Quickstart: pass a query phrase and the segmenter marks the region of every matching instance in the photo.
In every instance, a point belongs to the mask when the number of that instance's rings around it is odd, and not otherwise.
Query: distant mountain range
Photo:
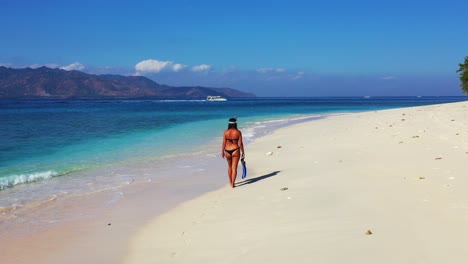
[[[68,71],[60,69],[53,69],[48,67],[15,69],[0,66],[0,98],[24,98],[89,99],[122,98],[205,98],[209,95],[217,95],[229,98],[234,98],[255,97],[254,94],[244,92],[229,88],[213,88],[196,86],[194,87],[175,87],[159,84],[145,77],[141,76],[101,75],[88,74],[78,71]]]

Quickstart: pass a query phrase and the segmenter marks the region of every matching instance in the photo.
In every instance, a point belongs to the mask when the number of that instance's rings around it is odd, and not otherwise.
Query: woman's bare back
[[[230,150],[230,149],[234,149],[239,147],[239,142],[238,142],[241,137],[241,133],[239,130],[235,129],[229,129],[225,131],[224,135],[226,139],[226,144],[225,149]]]

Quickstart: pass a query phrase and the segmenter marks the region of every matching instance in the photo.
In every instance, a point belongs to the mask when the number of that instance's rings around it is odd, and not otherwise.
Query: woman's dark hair
[[[236,124],[237,119],[235,118],[230,118],[229,120],[228,129],[234,128],[237,129],[237,122]]]

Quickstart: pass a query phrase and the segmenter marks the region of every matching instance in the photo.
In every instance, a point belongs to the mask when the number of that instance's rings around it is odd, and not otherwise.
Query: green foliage
[[[459,68],[460,67],[457,71],[457,73],[460,72],[460,79],[461,83],[460,85],[462,89],[465,94],[468,94],[468,55],[465,59],[463,64],[459,64]]]

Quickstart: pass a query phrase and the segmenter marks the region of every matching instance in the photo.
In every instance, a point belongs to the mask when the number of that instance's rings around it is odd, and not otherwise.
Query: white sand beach
[[[213,158],[213,165],[208,172],[143,184],[132,183],[123,189],[126,199],[93,218],[81,218],[56,226],[43,226],[44,229],[29,236],[19,236],[12,230],[3,228],[7,236],[0,237],[2,263],[28,264],[83,263],[113,264],[176,263],[370,263],[467,263],[468,224],[468,102],[329,116],[325,118],[282,128],[246,146],[246,159],[249,171],[246,181],[238,178],[235,190],[228,187],[225,161],[220,158]],[[76,215],[102,210],[93,208],[94,202],[100,196],[90,196],[78,201],[55,200],[42,209],[44,214],[51,214],[60,209]],[[219,188],[225,181],[225,187]]]
[[[249,173],[247,180],[238,179],[236,189],[226,187],[182,204],[153,220],[138,231],[129,243],[129,251],[123,262],[128,264],[159,263],[402,263],[467,263],[468,221],[468,102],[456,103],[333,116],[277,130],[271,135],[261,138],[246,148],[246,157]]]

